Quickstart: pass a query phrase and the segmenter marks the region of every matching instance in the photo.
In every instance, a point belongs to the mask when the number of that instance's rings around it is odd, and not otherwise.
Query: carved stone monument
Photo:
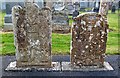
[[[3,30],[5,31],[9,31],[13,30],[12,17],[12,13],[11,15],[12,11],[12,7],[16,5],[19,5],[23,7],[24,6],[24,2],[25,0],[20,1],[22,0],[18,1],[20,0],[17,1],[19,2],[12,0],[9,2],[10,1],[6,2],[5,1],[6,9],[6,14],[4,18],[4,26]],[[39,8],[42,8],[43,6],[43,0],[34,0],[37,5],[38,3]]]
[[[17,6],[13,7],[12,12],[13,17],[14,31],[15,37],[14,35],[15,40],[16,54],[17,63],[16,64],[17,67],[28,66],[32,66],[47,67],[51,67],[51,31],[52,33],[51,24],[51,10],[49,8],[45,8],[39,9],[39,8],[36,3],[26,2],[25,4],[25,8],[20,7],[22,6]]]
[[[75,10],[73,13],[72,18],[74,18],[78,16],[79,15],[79,11]]]
[[[73,15],[73,13],[75,10],[75,8],[73,4],[72,3],[68,3],[70,4],[67,4],[66,8],[69,15]]]
[[[78,67],[85,66],[96,66],[97,68],[105,66],[104,65],[104,58],[106,49],[107,35],[107,31],[108,27],[107,20],[103,18],[100,14],[94,13],[85,13],[87,14],[82,14],[75,18],[74,20],[75,22],[72,28],[72,40],[71,57],[71,64],[74,66],[80,66]]]
[[[116,9],[116,7],[117,6],[113,5],[111,11],[111,13],[115,13]]]
[[[65,7],[62,1],[60,5],[59,2],[57,3],[58,2],[54,3],[53,9],[54,9],[52,13],[52,30],[53,32],[62,33],[66,33],[70,32],[70,29],[68,15],[66,11],[65,12]]]
[[[4,28],[3,29],[4,31],[13,30],[12,17],[12,13],[11,15],[12,9],[12,7],[16,5],[21,5],[22,7],[24,3],[22,2],[17,2],[19,3],[12,1],[14,2],[6,2],[5,6],[6,4],[6,14],[4,18]]]
[[[75,2],[74,5],[75,10],[79,11],[80,9],[80,3],[79,2]]]

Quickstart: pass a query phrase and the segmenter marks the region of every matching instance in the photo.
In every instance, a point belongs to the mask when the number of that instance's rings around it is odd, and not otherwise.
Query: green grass
[[[109,32],[108,37],[107,43],[107,47],[106,54],[112,54],[110,55],[116,54],[120,54],[118,51],[118,39],[120,39],[120,33],[118,33],[118,18],[117,13],[115,14],[108,13],[110,14],[108,14],[109,28],[113,30],[114,31]],[[61,34],[53,33],[52,36],[52,54],[58,55],[59,54],[63,55],[70,54],[70,46],[71,38],[70,34]],[[3,46],[1,47],[0,48],[0,55],[14,55],[15,53],[14,40],[13,33],[0,33],[0,38],[2,35],[2,40],[0,40],[0,43],[2,43],[0,46]],[[69,21],[70,25],[72,25],[72,20]],[[71,16],[68,17],[71,18]]]
[[[118,14],[117,10],[115,14],[110,12],[110,10],[108,16],[109,28],[115,30],[113,31],[118,31]]]
[[[3,55],[7,55],[5,54],[10,55],[15,53],[14,40],[13,33],[3,33],[2,36],[2,43],[1,41],[2,45],[2,48],[1,47],[0,49],[2,49],[2,53],[1,51],[0,54],[1,55],[2,54]]]
[[[4,21],[5,12],[1,12],[0,10],[0,28],[3,27]]]
[[[116,54],[120,54],[118,51],[118,46],[119,48],[118,43],[118,37],[120,40],[120,33],[113,32],[109,32],[108,36],[107,45],[107,49],[106,54],[113,54],[111,55]]]
[[[61,54],[69,54],[70,50],[69,52],[70,48],[70,42],[71,38],[70,40],[70,34],[59,34],[53,33],[52,36],[52,54],[56,54],[54,55]],[[15,54],[14,39],[13,33],[2,33],[2,43],[1,41],[2,45],[2,49],[1,47],[2,51],[0,52],[0,56],[2,54],[3,55],[7,55],[5,54],[10,55],[11,55]]]
[[[69,54],[70,52],[70,41],[71,39],[70,34],[57,34],[53,33],[52,36],[52,53],[55,54]]]
[[[108,36],[107,45],[107,49],[106,54],[120,54],[118,51],[119,46],[118,45],[118,41],[120,38],[120,33],[118,31],[118,27],[119,29],[118,24],[118,12],[117,10],[115,14],[110,13],[112,12],[110,11],[109,10],[108,17],[109,28],[113,30],[110,32],[109,32]]]

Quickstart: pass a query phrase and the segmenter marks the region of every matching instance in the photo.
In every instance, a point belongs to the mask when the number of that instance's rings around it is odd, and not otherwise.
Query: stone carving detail
[[[28,2],[27,4],[26,2],[25,8],[23,8],[20,6],[14,6],[12,10],[13,20],[14,27],[14,31],[15,37],[14,36],[15,42],[16,50],[17,66],[37,66],[50,67],[51,65],[51,35],[52,31],[51,24],[51,16],[52,14],[50,9],[45,7],[46,8],[38,9],[40,8],[36,5],[38,4]]]
[[[106,49],[107,36],[107,32],[108,28],[107,20],[103,18],[100,14],[94,13],[85,13],[87,14],[82,14],[75,18],[74,20],[74,24],[72,28],[72,39],[71,56],[71,64],[74,66],[80,66],[78,67],[85,66],[93,66],[102,67],[104,62],[104,58]]]

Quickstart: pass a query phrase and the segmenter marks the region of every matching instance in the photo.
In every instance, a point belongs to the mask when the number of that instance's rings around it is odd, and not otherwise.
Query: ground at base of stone
[[[52,62],[53,67],[49,68],[45,68],[35,67],[25,67],[27,68],[23,67],[16,67],[16,61],[12,62],[7,66],[8,67],[4,70],[7,71],[46,71],[50,72],[51,70],[51,72],[64,71],[62,72],[67,71],[113,71],[114,70],[111,65],[107,62],[104,62],[104,64],[103,68],[97,68],[93,66],[82,67],[80,68],[75,68],[70,65],[70,62]]]

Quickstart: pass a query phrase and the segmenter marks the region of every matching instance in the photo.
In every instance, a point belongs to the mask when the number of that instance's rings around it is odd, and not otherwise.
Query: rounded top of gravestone
[[[12,12],[13,10],[17,11],[23,8],[21,7],[23,6],[17,5],[16,5],[12,7]]]
[[[73,19],[76,19],[82,17],[86,15],[100,15],[101,17],[101,15],[95,12],[87,12],[85,13],[80,14],[75,18]]]

